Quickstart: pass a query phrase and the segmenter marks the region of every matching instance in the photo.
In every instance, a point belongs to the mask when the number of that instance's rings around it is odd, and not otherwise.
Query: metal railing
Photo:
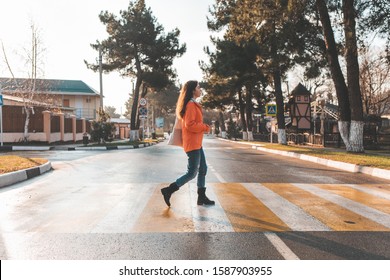
[[[94,109],[76,108],[75,113],[76,117],[79,118],[92,119],[96,119],[97,113],[95,109]]]

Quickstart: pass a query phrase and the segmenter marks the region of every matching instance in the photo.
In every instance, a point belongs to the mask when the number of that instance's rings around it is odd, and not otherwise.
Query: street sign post
[[[141,98],[139,102],[139,118],[142,122],[142,139],[146,138],[145,137],[145,121],[147,118],[148,111],[146,105],[147,105],[147,101],[146,98]]]
[[[1,90],[1,85],[0,88],[0,120],[1,118],[0,123],[0,138],[1,146],[3,146],[3,117],[2,110],[3,102],[3,98]]]
[[[267,117],[271,117],[270,124],[271,124],[270,129],[270,142],[273,143],[273,138],[274,122],[274,118],[277,114],[277,105],[272,103],[268,103],[267,105],[266,103],[266,115]]]
[[[267,103],[265,106],[265,114],[267,117],[271,117],[269,124],[270,124],[270,132],[269,130],[270,136],[270,140],[272,144],[273,140],[272,138],[275,128],[275,121],[274,117],[276,117],[276,112],[277,114],[278,109],[276,105],[277,104],[271,103]]]

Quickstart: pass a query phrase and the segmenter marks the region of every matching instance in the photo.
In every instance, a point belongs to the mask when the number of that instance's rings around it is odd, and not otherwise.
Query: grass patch
[[[12,156],[3,155],[5,156],[0,156],[0,174],[3,174],[16,171],[30,168],[39,166],[49,161],[47,159],[37,158],[26,158],[18,156],[10,155]]]
[[[255,143],[260,144],[264,147],[269,149],[280,150],[305,154],[321,158],[337,161],[366,166],[384,169],[390,169],[390,157],[385,155],[365,153],[363,154],[359,154],[349,153],[345,151],[341,150],[331,149],[319,147],[306,147],[286,145],[274,144],[267,144],[260,142]]]

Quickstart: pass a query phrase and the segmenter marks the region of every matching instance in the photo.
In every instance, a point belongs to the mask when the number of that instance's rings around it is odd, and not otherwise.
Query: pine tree
[[[240,46],[244,46],[256,42],[258,45],[258,54],[256,64],[273,84],[273,93],[275,97],[278,108],[277,118],[278,122],[278,141],[282,144],[286,144],[286,138],[284,114],[284,99],[282,91],[282,81],[287,71],[291,69],[298,64],[303,65],[308,68],[317,67],[323,63],[324,59],[320,56],[323,43],[319,38],[320,30],[309,18],[305,17],[306,1],[284,0],[254,0],[250,1],[246,0],[217,0],[211,13],[214,19],[209,20],[209,29],[216,31],[220,31],[225,28],[224,38],[235,42]]]
[[[186,49],[185,45],[179,45],[178,38],[180,31],[177,29],[165,34],[163,26],[157,23],[156,19],[152,14],[151,9],[146,7],[144,0],[138,0],[130,2],[127,10],[120,11],[120,18],[107,11],[101,13],[99,17],[101,21],[106,27],[108,38],[102,41],[90,45],[97,50],[101,47],[105,61],[102,68],[107,72],[114,71],[118,71],[123,76],[135,79],[135,86],[132,98],[131,121],[131,131],[130,140],[136,140],[139,138],[138,131],[139,127],[138,104],[140,98],[145,97],[149,89],[158,89],[166,87],[176,75],[172,66],[174,58],[182,55]],[[98,65],[85,62],[90,69],[98,71]]]

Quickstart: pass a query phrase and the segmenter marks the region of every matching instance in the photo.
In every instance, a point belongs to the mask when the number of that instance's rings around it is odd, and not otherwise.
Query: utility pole
[[[1,142],[1,146],[3,146],[3,116],[2,111],[3,101],[1,85],[0,83],[0,119],[1,117],[0,124],[0,132]]]
[[[103,89],[102,72],[102,51],[100,43],[99,45],[99,70],[100,86],[100,107],[102,111],[103,109]]]

